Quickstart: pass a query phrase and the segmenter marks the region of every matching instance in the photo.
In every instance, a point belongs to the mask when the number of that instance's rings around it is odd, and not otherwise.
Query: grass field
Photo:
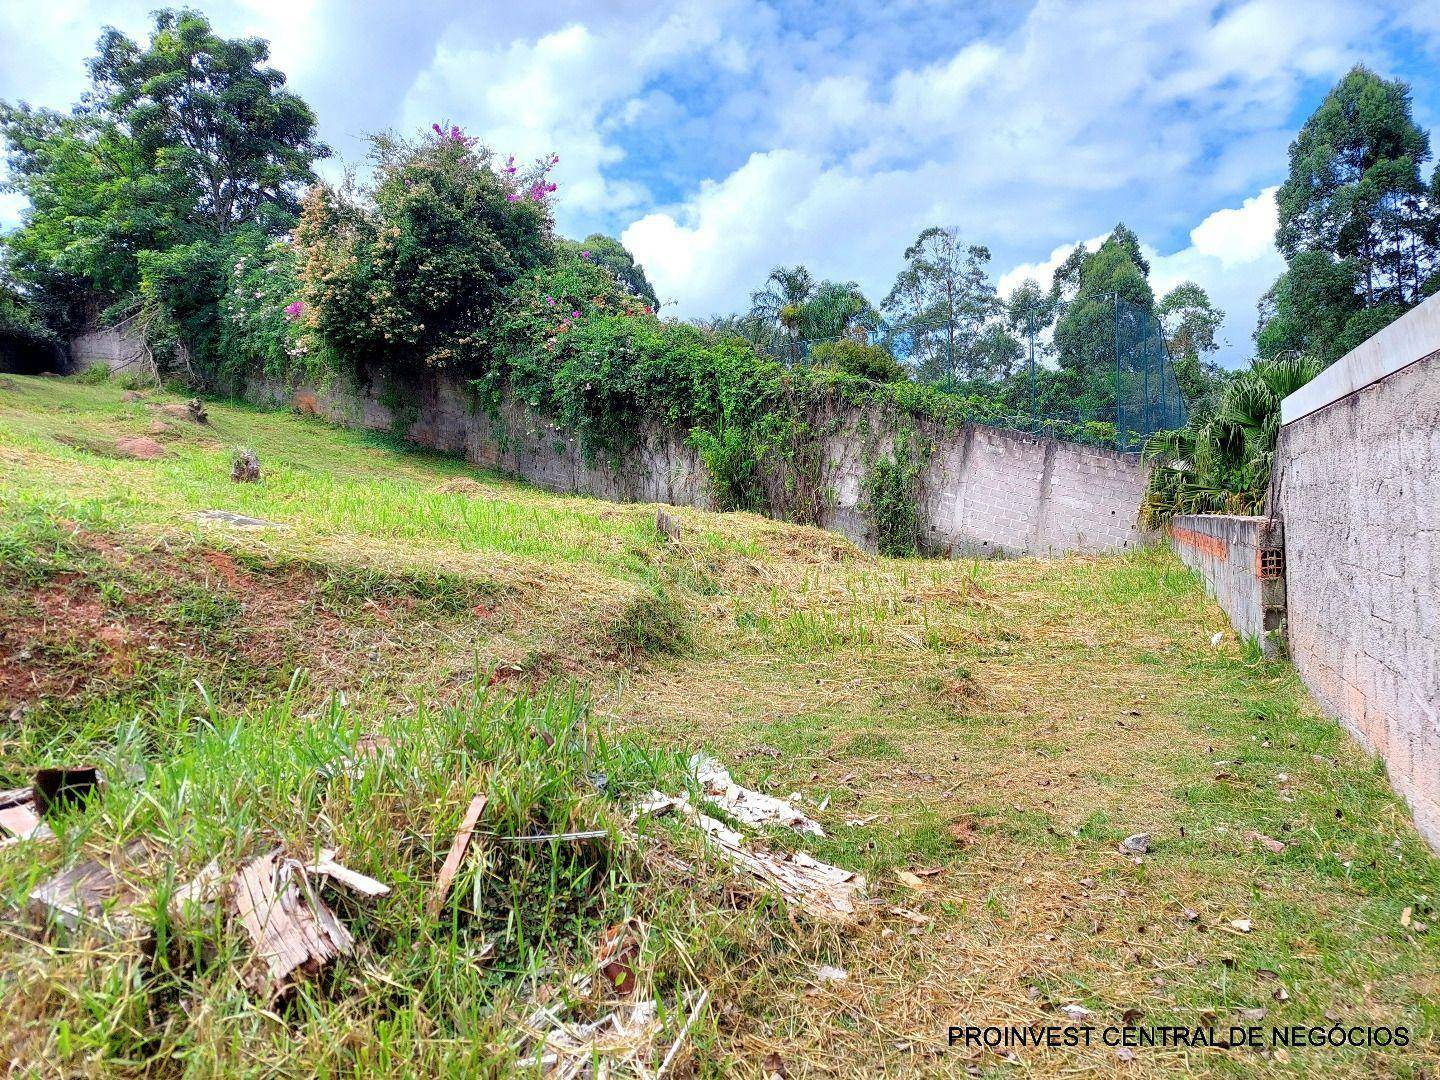
[[[21,1074],[484,1074],[522,1068],[528,1018],[568,996],[571,975],[590,972],[605,929],[627,925],[638,944],[633,995],[657,1002],[655,1050],[635,1072],[652,1076],[671,1045],[673,1074],[1206,1075],[1436,1076],[1440,1052],[1440,865],[1419,840],[1380,769],[1313,708],[1287,663],[1263,661],[1235,637],[1197,582],[1165,549],[1113,557],[983,562],[873,559],[834,536],[752,517],[673,510],[681,540],[661,537],[651,508],[552,495],[383,438],[214,401],[204,426],[157,410],[163,393],[126,401],[115,385],[4,376],[0,387],[0,789],[26,784],[35,766],[96,762],[109,779],[101,796],[57,818],[55,839],[0,847],[0,1056]],[[280,1002],[261,1001],[242,984],[246,948],[224,919],[172,920],[166,897],[214,857],[231,867],[278,844],[297,854],[323,846],[394,889],[378,901],[335,901],[359,948]],[[814,923],[723,865],[677,822],[631,818],[630,807],[650,789],[679,790],[690,752],[705,748],[748,784],[797,803],[826,827],[822,838],[775,830],[770,841],[866,874],[873,903],[858,927]],[[143,840],[134,881],[153,941],[47,931],[25,905],[32,887],[79,856],[106,857]],[[1406,1027],[1408,1046],[1175,1049],[1102,1046],[1104,1027],[1335,1027]],[[1068,1006],[1090,1010],[1094,1046],[990,1052],[946,1044],[950,1025],[1065,1024]],[[489,795],[480,854],[466,862],[444,911],[427,916],[431,885],[471,795]],[[241,446],[259,453],[262,482],[231,483],[230,455]],[[164,448],[153,461],[125,458],[115,441],[141,434]],[[357,747],[379,738],[390,751],[365,769],[345,768]],[[535,832],[603,832],[581,842],[504,843]],[[242,530],[195,514],[231,510],[276,526]],[[1143,831],[1153,844],[1137,861],[1117,845]],[[576,1017],[604,1014],[593,994],[573,1003]]]

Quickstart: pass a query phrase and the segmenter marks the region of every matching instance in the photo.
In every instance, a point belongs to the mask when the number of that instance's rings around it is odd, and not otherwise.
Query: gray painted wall
[[[1286,399],[1272,491],[1272,508],[1283,518],[1286,542],[1288,647],[1300,674],[1320,705],[1386,761],[1392,783],[1411,805],[1421,832],[1440,850],[1440,298],[1436,296],[1342,360],[1304,391]]]
[[[1264,517],[1213,515],[1183,515],[1173,518],[1168,529],[1172,545],[1183,562],[1198,572],[1208,589],[1241,637],[1255,638],[1266,655],[1278,655],[1285,610],[1285,583],[1283,575],[1283,527],[1275,520]],[[1274,554],[1262,560],[1262,552]]]
[[[113,371],[119,371],[141,363],[145,354],[143,341],[138,333],[131,331],[129,323],[114,327],[101,325],[96,317],[92,317],[78,336],[72,338],[69,344],[69,371],[81,371],[97,363],[104,363]]]
[[[923,532],[927,549],[940,554],[1016,555],[1122,551],[1150,539],[1137,523],[1148,471],[1136,456],[1003,430],[966,425],[960,432],[927,433],[937,447],[921,478]],[[619,468],[586,464],[575,436],[515,401],[506,401],[497,420],[475,407],[458,380],[430,374],[402,394],[387,393],[383,375],[363,390],[338,382],[323,388],[251,383],[246,396],[271,405],[289,405],[344,424],[380,430],[402,428],[410,439],[434,449],[462,452],[475,464],[514,475],[555,491],[588,494],[619,501],[647,501],[704,507],[710,503],[708,476],[698,456],[678,432],[657,426],[642,430],[640,451]],[[829,495],[821,524],[873,550],[875,538],[862,506],[867,452],[890,452],[890,426],[883,417],[851,408],[839,416],[825,445],[821,480]],[[402,420],[385,401],[414,401]]]

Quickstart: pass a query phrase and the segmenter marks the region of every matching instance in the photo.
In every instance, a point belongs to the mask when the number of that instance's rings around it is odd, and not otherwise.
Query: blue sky
[[[273,61],[315,108],[337,159],[323,166],[331,178],[363,160],[365,132],[454,121],[504,154],[560,153],[558,225],[573,236],[600,229],[621,237],[646,267],[670,314],[687,317],[737,309],[774,264],[803,261],[821,276],[859,281],[876,301],[889,289],[907,242],[929,224],[952,224],[993,251],[995,276],[1004,289],[1028,274],[1044,279],[1069,246],[1101,237],[1122,218],[1151,250],[1157,290],[1187,278],[1199,281],[1229,314],[1222,357],[1233,365],[1247,358],[1256,300],[1282,267],[1273,247],[1273,190],[1286,174],[1286,145],[1331,84],[1357,61],[1412,83],[1418,121],[1432,131],[1440,118],[1440,3],[1263,0],[1235,3],[1101,3],[771,2],[474,4],[456,0],[379,4],[337,0],[227,0],[201,5],[225,34],[255,33],[272,41]],[[156,0],[0,0],[0,97],[65,107],[84,87],[83,62],[106,23],[142,35]],[[23,208],[15,196],[0,196],[0,224],[14,224]]]

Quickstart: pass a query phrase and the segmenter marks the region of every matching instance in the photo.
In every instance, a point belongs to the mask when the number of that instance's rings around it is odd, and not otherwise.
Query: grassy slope
[[[396,444],[294,417],[213,404],[208,428],[165,419],[111,387],[8,377],[0,385],[0,694],[27,706],[0,725],[0,788],[50,760],[100,759],[117,779],[103,801],[68,822],[58,844],[0,850],[0,888],[11,902],[76,848],[93,854],[142,835],[175,847],[179,878],[216,854],[237,857],[275,841],[334,844],[352,865],[396,882],[395,897],[345,912],[367,951],[275,1014],[256,1006],[236,984],[237,948],[218,926],[180,932],[159,959],[7,931],[0,947],[0,983],[13,1007],[2,1054],[57,1068],[156,1068],[171,1058],[198,1072],[291,1068],[462,1069],[509,1055],[513,1021],[552,963],[582,966],[597,930],[632,912],[648,922],[646,990],[671,1003],[703,984],[719,1004],[693,1035],[697,1067],[755,1069],[776,1053],[790,1071],[1164,1069],[1238,1074],[1417,1075],[1437,1055],[1437,944],[1429,931],[1440,873],[1376,768],[1310,706],[1287,665],[1260,663],[1232,640],[1208,645],[1224,619],[1169,554],[976,564],[870,560],[829,536],[751,517],[681,512],[683,543],[661,541],[650,508],[552,496]],[[629,795],[675,777],[675,752],[705,746],[749,783],[810,799],[830,836],[805,843],[815,854],[868,872],[885,902],[866,926],[848,935],[792,923],[718,871],[668,881],[622,824]],[[1409,1024],[1407,1050],[1294,1050],[1285,1055],[1144,1050],[1128,1065],[1110,1049],[1022,1053],[1019,1064],[944,1048],[948,1024],[1053,1022],[1071,1002],[1094,1009],[1097,1023],[1241,1024],[1240,1009],[1266,1008],[1264,1024]],[[468,792],[484,784],[503,808],[494,830],[560,823],[611,828],[612,843],[494,865],[465,879],[448,923],[432,927],[418,911]],[[337,787],[327,768],[363,732],[381,732],[403,747],[389,772]],[[168,453],[147,463],[108,456],[115,436],[152,432]],[[242,532],[189,518],[217,507],[284,524],[285,529]],[[267,473],[259,486],[230,484],[229,451],[254,446]],[[1154,850],[1138,865],[1115,851],[1121,837],[1152,833]],[[938,870],[917,893],[893,876],[901,868]],[[817,983],[814,965],[844,966],[848,981]],[[1287,843],[1276,855],[1246,836],[1253,830]],[[576,682],[586,701],[544,689]],[[604,796],[582,780],[606,772]]]

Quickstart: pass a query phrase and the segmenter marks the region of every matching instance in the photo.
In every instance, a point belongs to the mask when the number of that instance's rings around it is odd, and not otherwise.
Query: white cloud
[[[1039,262],[1019,264],[1000,276],[997,283],[997,290],[1001,296],[1006,296],[1027,279],[1034,279],[1043,289],[1048,289],[1052,283],[1055,272],[1079,243],[1088,251],[1095,251],[1107,237],[1107,233],[1089,239],[1055,247],[1047,257]]]
[[[1152,263],[1151,280],[1158,298],[1181,281],[1192,280],[1203,286],[1217,307],[1227,315],[1219,334],[1223,346],[1217,357],[1227,366],[1237,366],[1252,356],[1251,340],[1256,323],[1256,300],[1285,269],[1285,262],[1273,243],[1277,224],[1276,187],[1270,187],[1243,201],[1241,207],[1216,210],[1190,231],[1190,245],[1166,256],[1146,252]]]
[[[1123,218],[1145,238],[1173,233],[1188,206],[1209,206],[1272,182],[1281,174],[1295,106],[1310,80],[1337,75],[1356,58],[1385,15],[1358,0],[1333,0],[1299,20],[1282,0],[1258,0],[1225,9],[1199,0],[1078,5],[1042,0],[1008,34],[967,43],[925,64],[900,69],[887,77],[834,62],[812,73],[779,55],[762,56],[754,70],[768,82],[770,107],[759,112],[756,150],[731,175],[707,180],[678,205],[647,210],[623,235],[663,294],[677,299],[676,313],[689,316],[738,307],[771,265],[804,260],[825,277],[856,278],[876,297],[887,291],[906,243],[926,224],[957,224],[968,239],[991,246],[1009,284],[1017,273],[1041,273],[1072,247],[1056,241],[1098,233]],[[1273,200],[1262,199],[1207,217],[1186,249],[1161,264],[1234,279],[1267,262],[1270,229],[1255,219]],[[756,178],[773,172],[770,188]],[[1035,262],[1035,250],[1054,252]]]
[[[727,66],[743,63],[744,57],[722,47],[723,5],[712,9],[701,6],[677,9],[662,17],[650,11],[594,24],[572,22],[534,37],[502,43],[474,40],[459,22],[444,33],[429,66],[415,78],[402,109],[404,127],[414,129],[447,119],[481,136],[497,152],[531,160],[554,150],[563,160],[556,176],[564,191],[559,203],[562,222],[642,205],[649,195],[643,181],[609,176],[624,158],[613,137],[615,127],[643,116],[645,86],[655,75],[693,55],[710,50]]]
[[[1224,266],[1253,262],[1274,254],[1274,239],[1279,223],[1275,197],[1279,187],[1269,187],[1245,201],[1240,208],[1216,210],[1190,232],[1191,246],[1199,254],[1216,258]]]

